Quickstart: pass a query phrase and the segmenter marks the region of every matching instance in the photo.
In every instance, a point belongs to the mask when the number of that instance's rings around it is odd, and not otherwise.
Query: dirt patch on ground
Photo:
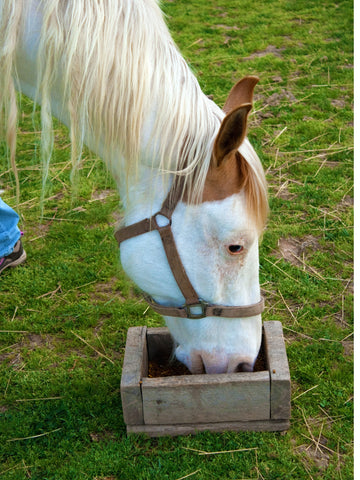
[[[279,92],[275,92],[269,96],[262,94],[255,94],[255,99],[256,103],[261,104],[262,108],[256,111],[256,119],[262,120],[269,118],[274,118],[275,114],[271,111],[271,107],[279,107],[283,105],[290,105],[297,101],[296,97],[294,96],[292,92],[283,89]],[[278,77],[277,81],[281,82],[281,77]],[[267,108],[270,107],[270,109]]]
[[[347,104],[346,100],[344,99],[335,99],[331,101],[331,105],[335,107],[336,108],[338,108],[342,109],[346,108]]]
[[[265,104],[271,106],[275,107],[280,105],[283,103],[292,103],[296,101],[296,97],[290,92],[285,90],[282,90],[282,91],[278,93],[274,93],[265,99]]]
[[[290,181],[285,181],[278,189],[274,196],[281,199],[289,201],[292,200],[298,196],[294,193],[291,193],[288,188],[289,182]]]
[[[92,442],[97,443],[105,441],[111,441],[115,439],[115,435],[113,432],[104,430],[106,431],[100,432],[98,432],[90,433],[90,437]],[[115,480],[115,477],[101,477],[104,478],[114,478]]]
[[[309,235],[301,239],[292,237],[286,238],[280,238],[278,242],[279,252],[274,253],[278,258],[282,258],[286,261],[290,262],[291,264],[299,267],[303,265],[302,257],[305,255],[306,250],[310,249],[315,250],[319,249],[319,243],[316,237]]]
[[[119,300],[125,300],[125,299],[116,288],[116,283],[118,280],[115,276],[107,282],[103,283],[99,283],[94,287],[94,291],[89,294],[91,298],[96,301],[103,301],[107,299],[112,298],[116,295]]]
[[[26,241],[32,242],[47,236],[48,233],[50,229],[52,222],[53,221],[49,221],[46,223],[38,224],[34,226],[29,226],[25,225],[24,232],[26,236]]]
[[[285,49],[285,47],[279,48],[273,45],[268,45],[265,50],[257,51],[253,53],[249,56],[243,58],[244,61],[251,60],[255,58],[260,58],[265,56],[269,54],[272,54],[277,57],[282,58],[282,53]]]
[[[341,211],[345,211],[349,209],[350,208],[354,207],[354,198],[353,198],[348,195],[346,195],[338,205],[338,209]]]
[[[114,190],[107,189],[109,190],[96,191],[92,193],[90,202],[95,201],[105,202],[108,197],[115,195],[115,194]]]
[[[347,356],[353,357],[354,353],[354,341],[348,340],[344,340],[341,342],[344,349],[344,355]]]
[[[53,349],[54,347],[53,343],[54,339],[53,335],[47,334],[41,335],[43,334],[28,333],[23,339],[23,340],[16,345],[15,350],[19,351],[25,348],[32,350],[36,350],[36,349],[41,347],[45,347],[49,349]]]
[[[212,27],[212,29],[222,29],[230,31],[233,30],[239,30],[241,29],[237,26],[230,26],[223,24],[217,24]]]
[[[312,461],[318,469],[322,470],[326,470],[329,464],[330,455],[325,451],[315,445],[307,446],[303,445],[298,448],[298,453],[302,455],[304,459],[304,463],[306,463],[310,469]],[[328,442],[322,435],[318,441],[323,445]]]
[[[53,336],[48,334],[44,335],[30,333],[26,334],[22,340],[8,348],[9,349],[4,349],[4,353],[0,354],[0,362],[7,361],[9,366],[16,370],[20,369],[24,365],[24,361],[22,353],[24,349],[30,351],[36,350],[41,347],[45,347],[49,349],[49,350],[53,350],[54,346],[53,342],[54,338]]]
[[[304,435],[307,439],[306,443],[296,446],[296,442],[295,439],[290,439],[294,446],[294,450],[301,458],[306,469],[310,469],[315,465],[320,471],[324,471],[328,468],[331,457],[335,452],[328,448],[329,441],[324,432],[329,429],[331,429],[331,425],[333,421],[331,418],[311,417],[304,418],[304,420],[308,431],[308,435]]]

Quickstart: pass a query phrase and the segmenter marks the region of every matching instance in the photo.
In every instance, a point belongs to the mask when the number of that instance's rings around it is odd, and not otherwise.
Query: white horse
[[[264,227],[268,208],[266,182],[260,160],[246,137],[247,119],[252,103],[256,77],[246,77],[233,87],[222,111],[205,95],[171,38],[156,0],[0,0],[0,100],[12,162],[15,158],[16,118],[16,88],[42,105],[42,156],[46,166],[49,162],[52,145],[52,114],[69,127],[72,141],[72,156],[75,168],[83,143],[102,157],[115,178],[124,205],[126,226],[151,226],[138,232],[119,230],[121,261],[125,272],[150,297],[155,309],[164,315],[166,323],[176,342],[176,356],[194,373],[216,373],[252,370],[261,344],[261,317],[262,305],[259,282],[258,240]],[[164,231],[171,240],[164,240]]]

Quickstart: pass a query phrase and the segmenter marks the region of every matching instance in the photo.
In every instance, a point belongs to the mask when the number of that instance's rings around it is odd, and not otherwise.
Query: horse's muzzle
[[[239,355],[227,355],[222,353],[192,352],[190,356],[182,355],[181,351],[177,350],[176,355],[179,360],[186,365],[192,374],[220,374],[225,373],[248,372],[252,372],[254,367],[255,359],[251,359],[248,357],[243,357]]]

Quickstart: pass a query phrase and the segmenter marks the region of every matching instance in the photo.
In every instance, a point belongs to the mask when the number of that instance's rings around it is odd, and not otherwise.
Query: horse
[[[194,374],[252,371],[261,345],[263,301],[259,283],[259,244],[268,213],[267,187],[264,172],[259,158],[247,137],[247,125],[258,77],[246,76],[233,86],[222,109],[203,93],[197,80],[172,39],[157,0],[0,0],[0,107],[12,163],[15,170],[17,90],[41,105],[42,139],[42,161],[47,172],[53,144],[52,115],[69,128],[72,145],[71,155],[75,172],[84,144],[101,157],[114,178],[124,207],[124,226],[117,233],[123,270],[145,294],[151,306],[163,316],[175,343],[175,356]]]

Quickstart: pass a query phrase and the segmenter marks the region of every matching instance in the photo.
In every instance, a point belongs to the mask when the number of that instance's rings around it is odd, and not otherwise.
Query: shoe
[[[15,244],[13,251],[8,255],[0,259],[0,274],[8,267],[14,267],[22,263],[26,260],[26,253],[22,245],[21,240],[17,240],[19,241]]]

